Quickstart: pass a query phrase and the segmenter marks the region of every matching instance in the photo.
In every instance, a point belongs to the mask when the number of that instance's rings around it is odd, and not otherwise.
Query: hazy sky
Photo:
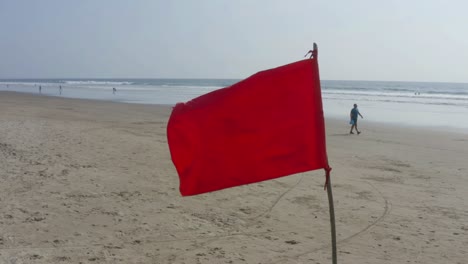
[[[316,41],[319,46],[319,58],[321,78],[329,80],[375,80],[468,82],[468,1],[404,0],[400,1],[302,0],[257,0],[85,0],[74,1],[60,0],[0,0],[0,78],[220,78],[245,78],[258,71],[278,66],[301,59]]]

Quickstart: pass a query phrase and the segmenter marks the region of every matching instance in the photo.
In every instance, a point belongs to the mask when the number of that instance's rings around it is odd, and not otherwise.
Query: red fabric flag
[[[311,58],[257,73],[248,78],[229,87],[217,90],[201,96],[186,103],[178,103],[174,108],[168,123],[167,131],[168,141],[172,159],[180,178],[180,193],[185,196],[198,194],[271,179],[301,172],[323,168],[329,169],[326,152],[324,121],[317,58]]]

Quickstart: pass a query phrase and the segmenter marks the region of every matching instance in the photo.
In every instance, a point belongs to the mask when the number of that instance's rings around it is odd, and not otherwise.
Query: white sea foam
[[[120,81],[96,81],[92,80],[82,81],[68,80],[62,81],[62,83],[73,85],[129,85],[133,83],[131,82],[124,81],[118,82]]]

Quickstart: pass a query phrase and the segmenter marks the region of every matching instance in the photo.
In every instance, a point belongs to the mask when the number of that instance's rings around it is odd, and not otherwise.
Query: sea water
[[[344,125],[349,122],[349,113],[355,102],[364,118],[361,123],[363,126],[367,122],[375,122],[443,128],[468,131],[468,83],[397,82],[375,81],[342,81],[322,80],[322,95],[325,116],[343,120]],[[0,80],[0,91],[13,91],[39,94],[39,86],[42,95],[114,101],[130,103],[173,105],[178,102],[184,102],[209,92],[232,85],[240,80],[232,79],[13,79],[7,80]]]

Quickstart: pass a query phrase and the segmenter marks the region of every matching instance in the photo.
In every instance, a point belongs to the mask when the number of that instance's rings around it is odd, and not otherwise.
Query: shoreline
[[[437,125],[432,126],[419,124],[411,124],[388,122],[378,121],[358,118],[359,127],[364,126],[364,127],[368,126],[373,127],[377,126],[388,127],[399,127],[409,129],[420,129],[426,131],[432,131],[444,133],[468,134],[468,129],[461,127],[449,127],[442,125]],[[164,107],[173,107],[175,104],[160,104],[138,103],[127,102],[123,101],[95,99],[79,98],[67,97],[63,97],[59,95],[45,95],[26,92],[8,91],[0,91],[0,95],[5,94],[8,96],[8,94],[22,94],[28,96],[48,97],[61,99],[64,100],[80,100],[98,102],[108,102],[125,104],[134,105],[157,106]],[[339,123],[343,123],[345,128],[347,125],[348,120],[346,112],[345,110],[343,115],[329,114],[325,116],[325,121],[329,121]]]
[[[116,101],[99,99],[85,98],[80,98],[68,97],[57,95],[43,94],[39,94],[27,92],[9,91],[0,91],[0,95],[4,94],[8,96],[9,95],[22,95],[35,97],[52,98],[63,100],[70,100],[74,101],[75,100],[80,101],[80,100],[85,102],[88,101],[92,102],[113,103],[119,104],[136,105],[152,106],[165,107],[171,107],[174,105],[168,104],[160,104],[138,103],[134,103],[122,101]]]
[[[252,263],[329,263],[331,257],[327,194],[323,189],[325,178],[322,169],[192,197],[181,197],[178,191],[178,178],[167,147],[166,128],[171,106],[132,104],[1,92],[0,97],[0,194],[0,262],[37,263]],[[339,261],[353,264],[370,263],[463,263],[468,252],[468,211],[465,205],[468,198],[468,163],[468,135],[397,126],[361,123],[362,135],[349,135],[349,125],[338,120],[326,119],[328,157],[332,168],[331,181],[334,192]]]

